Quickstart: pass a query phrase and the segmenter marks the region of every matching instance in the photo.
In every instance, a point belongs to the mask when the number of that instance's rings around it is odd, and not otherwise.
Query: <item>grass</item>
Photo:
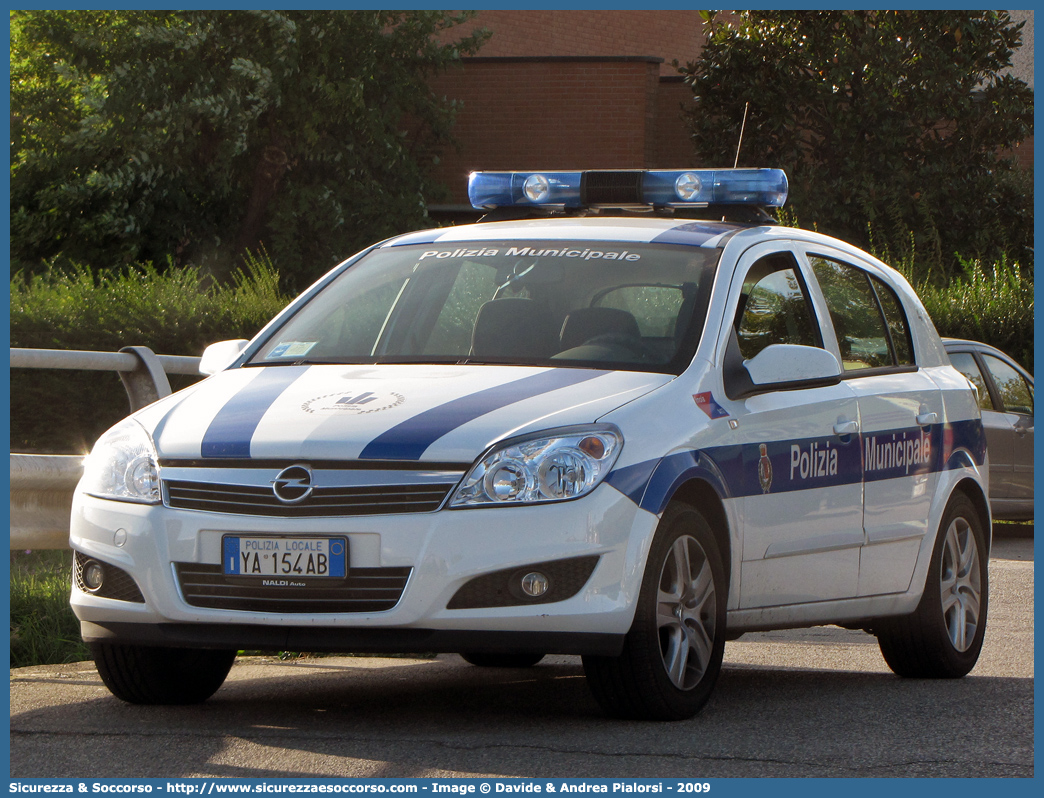
[[[80,637],[79,624],[69,605],[72,553],[68,551],[12,551],[10,587],[11,668],[33,665],[77,662],[91,658]]]
[[[90,653],[80,637],[79,624],[69,605],[72,551],[11,551],[10,610],[11,634],[11,668],[50,664],[61,664],[90,660]],[[286,660],[324,656],[310,653],[241,651],[241,654],[264,654]],[[435,657],[432,653],[388,654],[378,656],[429,659]]]

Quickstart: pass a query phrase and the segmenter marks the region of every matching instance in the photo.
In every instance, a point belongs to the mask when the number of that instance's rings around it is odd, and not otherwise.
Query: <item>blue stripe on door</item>
[[[724,499],[827,488],[840,485],[900,478],[966,466],[971,463],[981,466],[985,460],[985,435],[979,419],[934,426],[923,431],[919,428],[882,431],[854,437],[844,444],[835,436],[716,447],[672,454],[660,460],[641,463],[614,470],[605,480],[645,510],[659,515],[681,484],[691,478],[701,478],[711,483]]]
[[[481,416],[506,406],[556,390],[597,378],[610,372],[566,369],[553,369],[478,392],[443,404],[423,412],[391,428],[370,442],[360,454],[360,459],[393,460],[419,460],[427,448],[444,435]]]
[[[281,366],[266,368],[227,402],[219,411],[204,434],[201,446],[201,456],[205,458],[249,458],[251,439],[262,418],[277,398],[307,370],[308,366]]]

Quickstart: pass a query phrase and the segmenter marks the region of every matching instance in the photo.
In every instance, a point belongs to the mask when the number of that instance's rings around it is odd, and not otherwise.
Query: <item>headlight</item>
[[[474,465],[451,500],[450,506],[455,508],[504,504],[525,504],[560,501],[578,498],[591,492],[607,475],[617,459],[623,444],[622,434],[613,426],[571,428],[508,441],[496,446]]]
[[[84,475],[80,485],[80,490],[96,497],[142,503],[160,503],[160,494],[157,455],[150,437],[136,421],[127,419],[112,428],[99,439],[84,464]]]

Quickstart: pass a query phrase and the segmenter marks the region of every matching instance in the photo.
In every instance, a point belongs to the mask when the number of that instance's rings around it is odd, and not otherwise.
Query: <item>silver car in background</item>
[[[994,520],[1022,521],[1032,520],[1034,515],[1033,477],[1034,473],[1034,380],[1032,375],[1005,353],[984,343],[957,339],[942,339],[954,367],[965,375],[977,387],[983,425],[986,433],[990,468],[989,497]]]

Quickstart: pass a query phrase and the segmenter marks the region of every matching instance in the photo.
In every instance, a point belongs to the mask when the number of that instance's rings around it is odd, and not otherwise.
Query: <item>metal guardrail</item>
[[[68,549],[69,522],[73,492],[83,471],[81,455],[36,455],[10,453],[10,549]],[[113,352],[26,349],[14,348],[10,349],[10,367],[15,368],[116,371],[124,384],[131,413],[171,393],[167,373],[198,375],[199,357],[157,355],[145,347],[132,346]]]
[[[80,351],[74,350],[10,349],[10,368],[35,368],[114,371],[118,372],[128,395],[131,413],[171,393],[167,373],[198,375],[199,357],[157,355],[146,347],[130,346],[115,352]]]
[[[69,524],[73,492],[83,472],[83,456],[10,454],[10,549],[64,549],[69,547]]]

